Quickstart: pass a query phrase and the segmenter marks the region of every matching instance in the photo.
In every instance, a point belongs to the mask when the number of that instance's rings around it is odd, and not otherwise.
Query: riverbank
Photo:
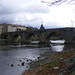
[[[23,75],[75,75],[72,73],[75,73],[74,68],[75,70],[75,50],[73,49],[69,50],[65,50],[61,52],[56,52],[58,53],[54,52],[48,52],[47,54],[47,52],[43,54],[39,57],[38,56],[38,61],[32,61],[30,64],[30,70],[24,72]]]

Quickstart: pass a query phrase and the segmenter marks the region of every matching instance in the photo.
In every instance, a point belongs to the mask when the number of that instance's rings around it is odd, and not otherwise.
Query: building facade
[[[26,30],[26,27],[21,25],[8,24],[4,23],[2,24],[0,24],[0,34],[8,32],[13,32],[18,31],[22,31]]]

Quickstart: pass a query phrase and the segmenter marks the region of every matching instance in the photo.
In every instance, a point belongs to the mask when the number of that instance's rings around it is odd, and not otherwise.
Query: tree
[[[52,0],[48,1],[42,1],[40,2],[45,3],[49,6],[56,5],[56,6],[61,4],[65,2],[67,4],[75,4],[75,0]]]

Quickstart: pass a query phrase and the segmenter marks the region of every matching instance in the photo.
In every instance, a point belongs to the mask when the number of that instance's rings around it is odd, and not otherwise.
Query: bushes
[[[62,40],[63,38],[59,36],[57,37],[51,37],[50,40]]]

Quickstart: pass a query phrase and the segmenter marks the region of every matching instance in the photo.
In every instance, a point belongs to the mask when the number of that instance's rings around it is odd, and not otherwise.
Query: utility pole
[[[71,19],[71,24],[73,28],[73,21]]]

